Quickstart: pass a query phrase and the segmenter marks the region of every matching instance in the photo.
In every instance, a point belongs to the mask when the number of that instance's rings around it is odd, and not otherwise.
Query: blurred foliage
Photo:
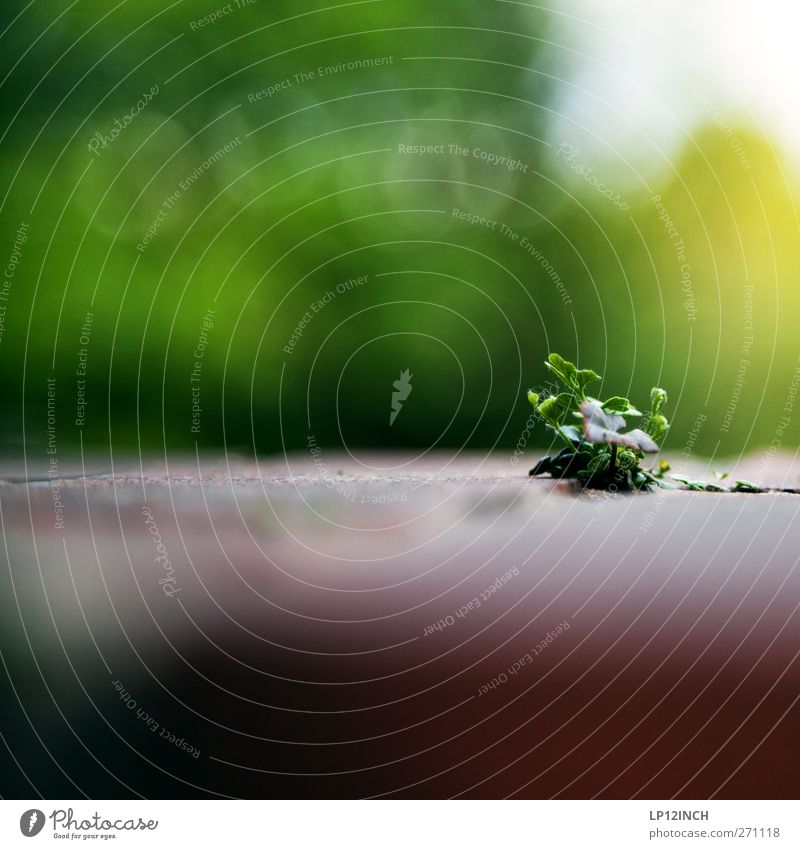
[[[58,445],[188,449],[217,446],[263,451],[303,448],[310,432],[321,445],[514,447],[530,412],[524,394],[549,349],[597,366],[615,392],[640,398],[654,385],[670,386],[671,446],[680,449],[699,414],[708,416],[693,445],[705,453],[732,454],[774,439],[797,366],[798,252],[795,180],[767,140],[744,125],[736,127],[739,149],[712,120],[686,137],[679,157],[657,159],[646,184],[587,134],[579,160],[619,190],[629,208],[623,212],[559,155],[551,127],[555,94],[569,84],[553,73],[571,61],[549,38],[552,21],[542,10],[524,4],[403,0],[332,5],[257,0],[197,29],[192,23],[222,7],[192,2],[168,5],[142,0],[130,4],[12,5],[0,63],[4,121],[0,160],[4,196],[2,260],[11,255],[20,221],[30,226],[8,297],[0,360],[6,389],[3,416],[6,449],[18,451],[23,420],[29,445],[45,445],[46,378],[56,376]],[[215,308],[200,371],[201,427],[192,433],[192,374],[205,313]],[[674,242],[653,199],[658,194],[684,244],[696,317],[691,321]],[[105,134],[156,84],[159,92],[98,156],[87,148],[95,133]],[[235,148],[208,166],[167,210],[144,251],[136,249],[168,198],[218,151],[238,139]],[[390,430],[392,381],[407,367],[413,374],[413,392]],[[78,352],[86,346],[86,423],[76,426]],[[502,155],[521,163],[518,170],[450,152],[450,144]],[[291,354],[283,349],[313,303],[332,290],[336,296],[309,320]],[[319,75],[316,68],[389,56],[392,63]],[[404,155],[398,145],[445,145],[444,154]],[[454,208],[498,223],[493,228],[454,217]],[[798,444],[796,420],[781,434],[784,447]],[[87,310],[94,314],[89,344],[79,342]],[[362,275],[368,281],[339,294],[337,284]],[[291,83],[270,97],[255,94],[286,79]],[[741,377],[741,349],[752,332],[747,365]]]

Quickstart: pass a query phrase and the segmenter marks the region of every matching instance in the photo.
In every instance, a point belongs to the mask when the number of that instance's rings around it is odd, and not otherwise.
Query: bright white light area
[[[557,86],[556,116],[551,129],[551,140],[557,145],[565,141],[591,153],[591,160],[611,159],[631,164],[625,180],[636,180],[637,170],[644,176],[665,166],[687,142],[700,123],[722,127],[758,126],[783,152],[800,161],[800,3],[783,0],[736,2],[729,0],[637,0],[565,0],[552,6],[555,22],[549,38],[558,46],[547,49],[549,70],[568,82]]]

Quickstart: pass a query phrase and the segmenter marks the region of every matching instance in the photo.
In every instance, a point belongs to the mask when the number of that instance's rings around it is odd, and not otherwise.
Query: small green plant
[[[714,492],[723,492],[728,490],[718,484],[695,480],[693,480],[683,475],[672,475],[672,479],[683,485],[683,488],[693,491]]]
[[[656,487],[711,493],[781,493],[800,494],[800,488],[766,487],[738,478],[731,487],[722,485],[729,473],[714,473],[715,483],[692,479],[680,474],[666,475],[672,469],[665,459],[649,470],[642,467],[646,453],[658,453],[660,444],[670,427],[662,411],[667,401],[666,391],[656,387],[651,390],[649,411],[644,415],[624,397],[616,396],[600,401],[586,394],[587,386],[601,377],[591,369],[580,369],[557,354],[550,354],[545,364],[557,381],[556,390],[546,396],[529,389],[527,397],[546,426],[556,434],[564,446],[556,455],[543,457],[530,471],[530,476],[549,475],[554,478],[575,478],[588,488],[622,491],[648,490]],[[627,423],[624,417],[642,417],[642,427],[626,431]]]
[[[554,477],[575,477],[587,487],[613,490],[637,490],[666,485],[662,481],[670,466],[662,461],[655,470],[646,470],[641,466],[646,453],[656,453],[670,425],[661,412],[668,398],[664,389],[653,388],[650,395],[650,409],[643,417],[642,427],[626,431],[627,423],[625,417],[642,417],[642,413],[633,406],[627,398],[616,396],[600,401],[586,394],[586,387],[601,377],[591,369],[580,369],[557,354],[551,354],[545,364],[557,381],[557,391],[544,397],[531,389],[528,393],[528,399],[548,428],[556,434],[564,446],[558,454],[542,458],[530,472],[531,476],[548,474]]]
[[[768,491],[768,490],[758,485],[746,480],[736,480],[734,484],[729,490],[733,492],[756,493],[762,493]],[[788,492],[793,492],[797,490],[782,488],[781,491]]]

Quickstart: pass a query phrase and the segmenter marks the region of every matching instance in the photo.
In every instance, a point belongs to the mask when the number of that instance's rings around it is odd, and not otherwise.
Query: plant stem
[[[609,466],[609,472],[610,476],[613,476],[615,472],[617,453],[617,446],[614,442],[611,445],[611,450]]]

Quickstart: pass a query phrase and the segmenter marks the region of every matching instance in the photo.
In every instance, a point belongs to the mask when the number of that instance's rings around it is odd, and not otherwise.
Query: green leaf
[[[582,369],[576,371],[575,376],[576,385],[580,393],[583,394],[586,386],[590,383],[601,379],[600,375],[590,369]]]
[[[529,472],[529,476],[536,476],[548,473],[552,478],[573,477],[586,467],[591,458],[589,453],[565,448],[554,457],[544,457]]]
[[[532,390],[528,390],[527,394],[527,398],[530,403],[535,407],[537,406],[539,399],[540,395]]]
[[[576,388],[576,379],[577,369],[574,364],[566,360],[557,354],[551,353],[545,364],[567,387]]]
[[[614,396],[601,403],[603,408],[607,412],[616,413],[624,416],[628,415],[639,416],[643,414],[634,407],[633,407],[628,399],[621,396]]]
[[[574,404],[574,397],[568,393],[561,393],[555,396],[550,396],[540,403],[538,407],[538,411],[546,421],[552,424],[558,424],[569,410],[573,408]]]
[[[722,492],[723,488],[711,483],[709,483],[702,481],[692,480],[683,475],[672,475],[673,479],[681,483],[687,488],[692,491],[713,492]]]
[[[572,425],[563,425],[561,428],[562,433],[567,436],[567,438],[576,443],[580,443],[583,437],[581,431],[576,427]]]
[[[585,369],[579,370],[573,363],[566,360],[558,354],[551,353],[545,364],[556,377],[562,383],[568,388],[574,390],[580,400],[585,400],[585,388],[589,383],[601,379],[599,375],[591,369]]]
[[[589,463],[587,467],[588,470],[593,473],[602,472],[608,468],[611,456],[609,452],[605,452],[604,451],[596,454]]]
[[[553,461],[551,457],[547,456],[538,461],[530,471],[528,476],[538,476],[550,472],[553,466]]]
[[[736,480],[734,485],[730,491],[735,492],[760,493],[765,491],[763,488],[747,480]]]

